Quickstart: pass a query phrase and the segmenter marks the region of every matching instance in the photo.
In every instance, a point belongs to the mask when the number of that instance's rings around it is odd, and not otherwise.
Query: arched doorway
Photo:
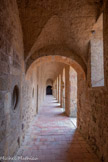
[[[46,95],[52,95],[52,85],[51,87],[50,85],[46,87]]]

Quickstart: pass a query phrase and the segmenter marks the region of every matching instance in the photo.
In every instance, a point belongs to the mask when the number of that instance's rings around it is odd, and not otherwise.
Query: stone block
[[[10,110],[12,106],[12,94],[9,92],[5,94],[4,107],[5,114],[9,114],[10,112]]]

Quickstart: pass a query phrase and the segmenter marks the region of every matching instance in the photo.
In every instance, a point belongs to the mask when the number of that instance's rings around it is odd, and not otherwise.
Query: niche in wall
[[[17,141],[19,148],[20,146],[20,137],[18,137]]]
[[[12,97],[12,101],[13,109],[16,110],[19,100],[19,87],[16,85],[15,84],[13,91]]]
[[[93,28],[92,33],[91,42],[90,40],[91,48],[91,83],[92,87],[99,87],[104,86],[104,54],[103,39],[103,14],[101,14]]]

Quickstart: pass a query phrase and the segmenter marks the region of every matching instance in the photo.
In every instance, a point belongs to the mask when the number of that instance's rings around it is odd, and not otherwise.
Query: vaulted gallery
[[[104,162],[108,162],[108,87],[108,0],[2,0],[0,3],[0,162],[9,161],[15,161],[22,162],[26,157],[25,161],[50,162]]]

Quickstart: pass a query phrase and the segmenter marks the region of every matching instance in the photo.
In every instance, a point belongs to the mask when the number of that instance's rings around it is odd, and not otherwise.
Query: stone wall
[[[22,89],[22,99],[21,103],[22,101],[21,112],[21,138],[23,139],[25,136],[25,134],[30,124],[33,119],[33,118],[37,113],[37,81],[38,83],[37,78],[37,70],[35,67],[34,69],[25,75],[27,76],[23,76]]]
[[[90,65],[91,61],[89,56],[88,65],[88,69],[87,82],[82,80],[79,78],[79,89],[80,87],[79,99],[78,103],[80,106],[80,108],[78,110],[78,128],[83,135],[86,140],[87,140],[91,147],[98,156],[99,157],[101,161],[106,162],[108,161],[108,121],[107,123],[108,117],[108,77],[107,73],[108,69],[108,10],[107,12],[108,3],[104,12],[104,65],[105,81],[105,85],[102,87],[92,87],[91,84],[91,75],[90,77],[91,71]]]
[[[108,132],[108,123],[107,125],[108,111],[107,109],[108,105],[108,91],[104,87],[94,88],[89,88],[87,91],[86,86],[87,85],[83,82],[80,82],[80,86],[82,86],[79,96],[80,96],[79,102],[80,106],[80,109],[78,109],[78,129],[80,130],[84,137],[88,142],[91,146],[94,151],[99,157],[102,161],[107,161],[108,159],[108,144],[107,140]]]
[[[16,1],[7,0],[5,1],[0,2],[0,25],[1,23],[0,30],[0,156],[6,155],[4,156],[12,156],[20,146],[27,130],[34,115],[36,115],[37,111],[37,106],[40,106],[40,103],[42,103],[43,99],[43,95],[40,95],[41,93],[46,94],[39,90],[39,96],[42,96],[42,97],[38,99],[40,101],[37,101],[37,99],[37,88],[38,82],[40,87],[41,74],[39,74],[39,79],[37,79],[38,75],[38,68],[32,69],[26,75],[25,70],[24,59],[23,54],[24,56],[23,41],[23,36],[19,17],[19,13],[17,7]],[[13,93],[14,87],[17,86],[18,88],[18,92]],[[14,110],[14,108],[17,97],[18,97],[18,102],[15,108]]]
[[[0,155],[12,155],[19,146],[20,144],[20,128],[21,122],[20,118],[21,108],[21,93],[22,89],[21,85],[23,66],[24,66],[23,59],[23,46],[22,33],[17,6],[16,1],[7,0],[5,1],[1,1],[0,4],[0,56]],[[19,94],[18,103],[16,108],[14,111],[14,101],[13,90],[15,85],[17,85],[19,89]]]

